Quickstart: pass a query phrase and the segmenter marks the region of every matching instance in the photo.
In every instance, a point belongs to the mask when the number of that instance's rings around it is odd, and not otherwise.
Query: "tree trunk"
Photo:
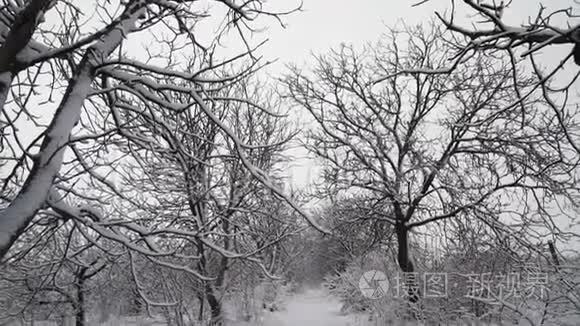
[[[553,263],[557,272],[559,271],[560,262],[556,251],[554,243],[552,241],[548,241],[549,250],[552,258]]]
[[[224,281],[227,268],[228,259],[226,257],[222,257],[220,265],[220,270],[217,278],[215,282],[215,287],[216,288],[212,287],[210,283],[206,283],[206,295],[211,311],[211,319],[210,326],[219,326],[223,325],[223,312],[222,305],[221,301],[217,299],[216,293],[216,289],[222,289]]]
[[[0,115],[3,115],[3,111],[4,105],[8,97],[8,95],[13,78],[13,74],[10,72],[0,72]]]
[[[84,287],[84,283],[85,279],[82,275],[78,280],[77,287],[77,302],[75,318],[75,325],[78,326],[84,326],[85,324],[85,311],[84,306],[85,306],[84,302],[85,300]]]
[[[205,287],[206,294],[206,298],[209,305],[211,311],[211,315],[210,326],[219,326],[223,325],[222,306],[221,301],[217,297],[214,290],[208,282]]]
[[[198,298],[200,302],[199,306],[198,321],[201,322],[203,321],[204,310],[205,298],[202,294],[198,295]]]
[[[23,50],[30,41],[33,34],[36,28],[38,17],[44,14],[53,0],[31,0],[26,7],[21,10],[16,16],[10,27],[10,29],[0,48],[0,113],[3,112],[4,105],[8,97],[9,90],[14,76],[23,68],[18,65],[16,57],[19,52]],[[5,27],[0,30],[4,32]]]
[[[398,252],[397,258],[399,266],[405,275],[403,275],[403,279],[404,285],[407,290],[408,302],[415,303],[419,301],[419,284],[415,276],[415,269],[409,254],[409,244],[408,237],[409,229],[402,222],[395,224],[395,229],[397,238]]]

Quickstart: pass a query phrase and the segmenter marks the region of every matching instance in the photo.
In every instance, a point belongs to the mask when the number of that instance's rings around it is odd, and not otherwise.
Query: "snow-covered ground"
[[[321,289],[311,289],[289,298],[285,305],[283,310],[274,312],[267,312],[263,317],[261,321],[261,326],[351,326],[358,325],[356,318],[353,316],[347,316],[341,315],[340,311],[341,303],[335,298],[328,295]]]

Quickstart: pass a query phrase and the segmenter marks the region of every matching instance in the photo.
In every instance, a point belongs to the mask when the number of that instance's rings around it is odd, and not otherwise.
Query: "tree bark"
[[[211,311],[211,315],[210,326],[219,326],[223,325],[222,306],[215,293],[215,292],[210,283],[206,282],[205,290],[206,292],[206,298],[208,302]]]
[[[560,263],[559,260],[555,247],[554,243],[552,241],[548,241],[549,250],[552,258],[553,263],[557,271],[559,270]]]
[[[4,71],[6,72],[0,72],[0,116],[3,116],[4,105],[5,105],[13,78],[13,73],[9,71]]]
[[[205,300],[205,296],[200,294],[198,297],[199,301],[200,301],[199,305],[198,320],[200,322],[201,322],[203,321],[204,309]]]
[[[220,264],[220,269],[217,277],[215,283],[215,287],[212,286],[210,282],[206,282],[205,288],[206,298],[208,302],[211,312],[211,317],[210,326],[219,326],[223,325],[223,308],[221,302],[216,294],[216,289],[222,289],[223,284],[225,279],[225,275],[227,268],[228,259],[226,257],[222,257]]]
[[[85,305],[84,300],[85,302],[84,285],[85,279],[83,275],[82,275],[78,278],[77,283],[77,304],[75,318],[75,325],[78,326],[84,326],[85,324],[85,308],[84,310]]]
[[[415,269],[409,254],[409,245],[408,236],[409,230],[402,221],[398,223],[396,223],[395,228],[397,239],[398,252],[397,259],[399,266],[403,272],[408,276],[412,276],[412,273],[415,273]],[[406,284],[404,284],[408,291],[407,293],[409,302],[414,303],[419,302],[419,296],[418,281],[413,277],[407,283],[407,279],[403,279]]]
[[[212,285],[210,281],[203,281],[203,287],[205,299],[208,303],[210,310],[211,315],[210,326],[219,326],[223,325],[222,318],[222,307],[221,302],[216,295],[216,291]],[[198,268],[200,272],[206,272],[207,270],[205,253],[205,249],[203,243],[198,240],[197,243],[198,254],[200,254],[200,259],[198,263]],[[216,286],[221,287],[221,283],[223,283],[223,274],[224,270],[220,270],[220,273],[216,281]],[[203,317],[203,312],[200,312],[200,317]]]
[[[7,99],[9,90],[14,76],[22,69],[19,65],[16,58],[17,54],[25,48],[30,41],[37,25],[38,17],[43,15],[53,1],[51,0],[31,0],[26,7],[17,14],[3,43],[0,49],[0,113],[3,112],[4,105]]]

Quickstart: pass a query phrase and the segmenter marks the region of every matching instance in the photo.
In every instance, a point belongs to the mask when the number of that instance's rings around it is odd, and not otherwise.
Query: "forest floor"
[[[257,320],[249,322],[242,322],[230,320],[226,321],[225,326],[362,326],[369,325],[365,323],[366,316],[360,315],[344,315],[340,311],[342,305],[338,299],[330,295],[323,288],[315,288],[313,289],[305,289],[299,292],[289,296],[281,303],[280,310],[272,312],[266,310]],[[107,322],[99,323],[88,323],[88,325],[111,326],[165,326],[168,324],[161,318],[157,318],[151,319],[144,316],[138,316],[134,317],[129,317],[113,318]],[[60,324],[53,321],[35,321],[34,326],[56,326]],[[64,325],[74,325],[74,318],[64,321]],[[23,326],[18,322],[14,322],[9,326]]]
[[[268,312],[263,316],[260,324],[263,326],[349,326],[358,325],[356,316],[346,316],[340,313],[341,303],[335,298],[330,296],[321,289],[309,289],[290,297],[289,297],[282,310],[273,312]]]

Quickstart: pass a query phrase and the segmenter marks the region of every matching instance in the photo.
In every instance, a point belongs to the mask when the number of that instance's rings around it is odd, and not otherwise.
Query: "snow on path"
[[[353,317],[341,315],[340,311],[341,303],[335,298],[327,295],[323,290],[317,289],[311,289],[288,299],[284,310],[266,314],[264,317],[262,325],[267,326],[350,326],[355,325]]]

